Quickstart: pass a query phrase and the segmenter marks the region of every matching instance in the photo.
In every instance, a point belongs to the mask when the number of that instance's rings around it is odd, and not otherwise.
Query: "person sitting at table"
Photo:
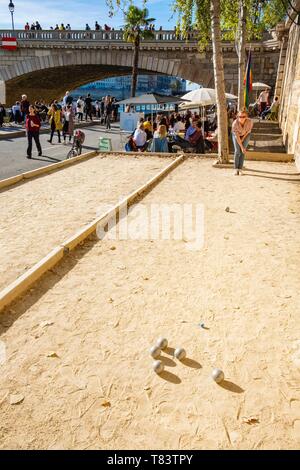
[[[200,153],[203,154],[205,153],[204,140],[202,130],[202,124],[200,120],[198,120],[195,124],[195,131],[189,137],[189,142],[194,149],[195,147],[196,153]]]
[[[144,129],[144,124],[142,123],[140,123],[138,127],[135,131],[133,137],[133,139],[138,149],[138,150],[143,151],[145,148],[147,141],[147,135]]]
[[[206,136],[204,140],[205,148],[209,149],[208,150],[208,151],[217,150],[218,146],[218,129],[216,128],[214,132],[210,132],[206,134]]]
[[[167,129],[165,125],[160,125],[157,131],[155,131],[154,135],[150,149],[151,152],[158,152],[165,153],[169,152],[168,142],[167,135]]]
[[[277,115],[279,107],[279,100],[277,96],[275,96],[271,106],[267,108],[262,112],[261,116],[263,120],[267,117],[266,116],[272,113],[275,115]]]
[[[181,116],[178,116],[173,128],[175,133],[185,132],[185,124],[182,119]]]
[[[153,133],[152,124],[150,119],[148,115],[143,123],[144,125],[144,129],[147,135],[147,140],[151,139],[153,137]]]
[[[196,123],[199,121],[195,119],[192,119],[190,126],[187,129],[185,135],[185,140],[188,141],[190,140],[188,139],[192,136],[196,129]]]

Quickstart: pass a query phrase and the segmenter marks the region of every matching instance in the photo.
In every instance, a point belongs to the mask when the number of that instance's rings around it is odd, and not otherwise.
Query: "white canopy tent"
[[[189,92],[183,96],[182,97],[183,100],[188,100],[195,105],[202,106],[207,106],[211,105],[216,104],[216,93],[215,89],[207,88],[200,88]],[[238,98],[238,97],[232,94],[228,93],[226,93],[226,99],[231,100],[229,99],[234,100]],[[180,105],[180,107],[184,106],[185,104],[184,105]]]
[[[200,88],[187,93],[181,98],[183,99],[190,100],[190,102],[179,105],[179,110],[196,109],[201,109],[202,118],[205,115],[204,111],[205,107],[216,104],[216,93],[215,89],[207,88]],[[230,93],[226,93],[226,100],[236,100],[238,97]]]

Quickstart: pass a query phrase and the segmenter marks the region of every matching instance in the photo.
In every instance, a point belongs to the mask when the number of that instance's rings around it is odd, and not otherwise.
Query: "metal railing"
[[[31,30],[27,31],[21,30],[0,30],[0,38],[5,37],[15,37],[21,41],[42,41],[48,42],[71,41],[69,42],[78,41],[93,41],[97,42],[102,41],[109,41],[124,42],[123,37],[124,31],[120,30],[108,31],[101,30],[101,31],[59,30]],[[187,39],[181,35],[177,35],[175,31],[165,31],[159,30],[157,31],[153,31],[154,36],[153,39],[147,39],[147,42],[164,41],[162,42],[175,41],[180,41],[185,42],[188,40],[195,42],[197,41],[197,32],[190,32]]]

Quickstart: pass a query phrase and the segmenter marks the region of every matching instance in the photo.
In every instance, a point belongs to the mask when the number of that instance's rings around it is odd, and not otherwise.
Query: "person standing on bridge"
[[[35,109],[33,105],[30,105],[29,109],[29,113],[26,118],[26,127],[28,143],[27,154],[27,158],[30,159],[32,158],[32,139],[34,139],[38,152],[38,156],[42,156],[42,150],[39,138],[39,135],[41,124],[40,118],[36,115],[36,113]]]
[[[52,104],[50,110],[49,109],[48,114],[50,117],[49,121],[50,125],[51,131],[50,139],[47,141],[52,144],[52,141],[55,131],[57,131],[58,137],[58,142],[61,143],[61,136],[60,132],[62,129],[61,114],[61,110],[59,110],[55,104]]]

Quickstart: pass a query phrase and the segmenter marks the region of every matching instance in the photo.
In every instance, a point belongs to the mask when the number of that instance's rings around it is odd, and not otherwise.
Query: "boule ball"
[[[160,356],[161,352],[161,349],[159,347],[155,346],[154,346],[152,347],[151,347],[150,351],[150,355],[155,359],[156,359]]]
[[[224,379],[224,374],[222,370],[215,368],[212,372],[212,376],[213,380],[217,383],[221,383]]]
[[[225,211],[228,212],[230,212],[230,208],[228,207],[226,207]]]
[[[186,353],[185,349],[181,348],[177,348],[174,353],[174,358],[175,356],[178,360],[182,360],[186,357]]]
[[[153,362],[153,370],[158,374],[162,373],[164,369],[164,365],[161,360],[157,360]]]
[[[168,340],[166,338],[160,337],[157,341],[156,346],[162,350],[166,349],[168,345]]]

